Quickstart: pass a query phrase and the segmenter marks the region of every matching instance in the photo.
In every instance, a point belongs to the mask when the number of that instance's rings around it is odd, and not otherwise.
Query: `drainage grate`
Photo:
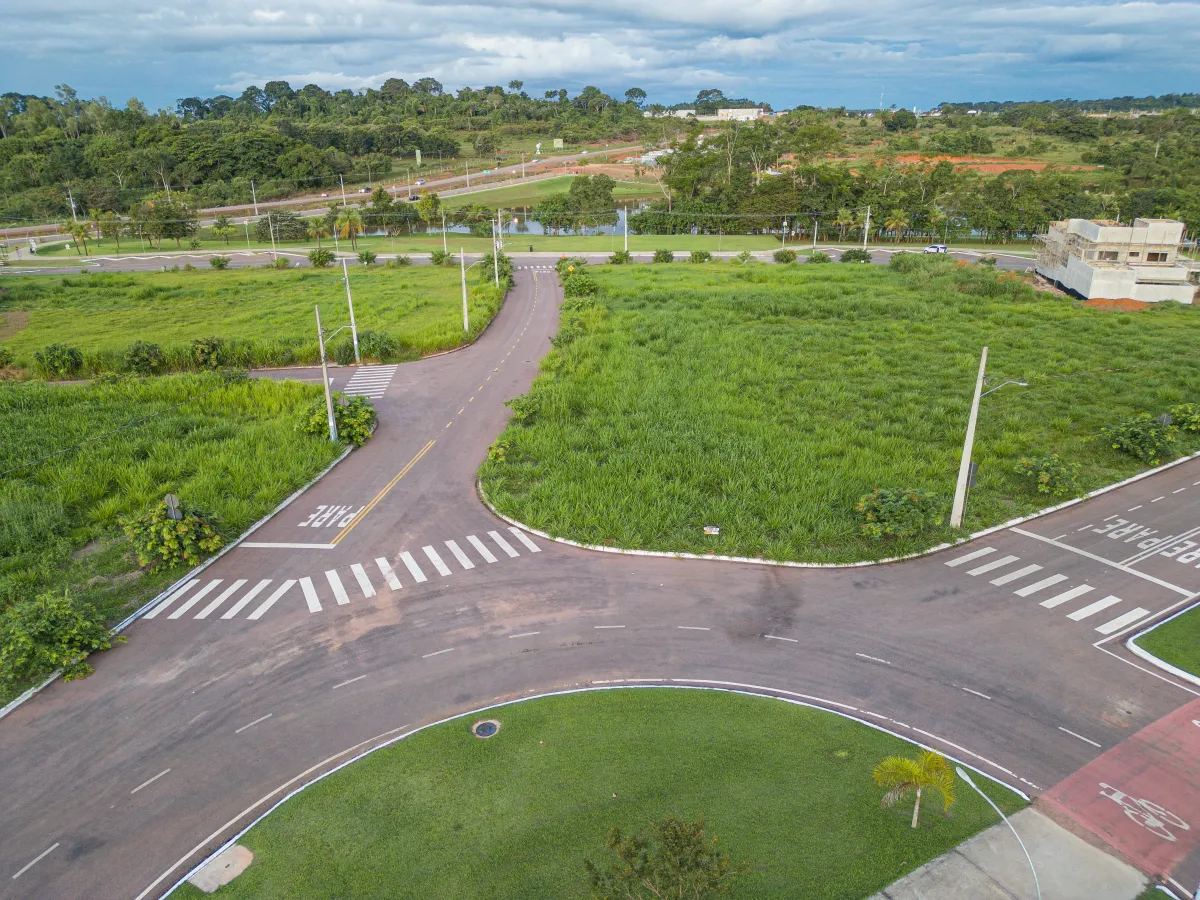
[[[472,733],[477,737],[483,739],[489,738],[497,733],[500,727],[500,723],[495,720],[484,720],[475,723],[472,727]]]

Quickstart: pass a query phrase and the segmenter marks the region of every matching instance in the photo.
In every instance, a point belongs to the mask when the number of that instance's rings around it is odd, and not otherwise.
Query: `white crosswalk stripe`
[[[246,579],[237,579],[194,617],[197,619],[203,619],[222,605],[225,600],[247,583]]]
[[[466,540],[471,544],[487,563],[493,563],[497,562],[497,558],[480,540],[476,535],[468,535]]]
[[[385,366],[365,366],[359,367],[347,383],[342,392],[349,396],[363,396],[373,399],[378,399],[384,395],[398,367],[394,364]]]
[[[429,545],[422,547],[422,549],[440,575],[444,577],[450,576],[451,572],[437,553],[433,546]]]
[[[1019,561],[1019,557],[1009,555],[977,567],[968,571],[967,574],[973,576],[977,576],[1010,564],[1013,562]]]
[[[1143,608],[1138,607],[1123,614],[1097,627],[1095,630],[1100,633],[1106,635],[1114,633],[1131,624],[1138,621],[1143,617],[1147,615],[1149,611]]]
[[[427,577],[417,564],[410,552],[405,551],[400,554],[401,559],[416,582],[420,583],[428,581]]]
[[[232,619],[272,582],[272,579],[263,579],[253,588],[220,617],[224,620]]]
[[[1021,588],[1014,591],[1014,594],[1021,597],[1027,597],[1041,590],[1067,580],[1067,575],[1055,574],[1034,583]]]
[[[299,580],[301,585],[302,591],[310,612],[320,612],[322,607],[310,577],[303,577]]]
[[[192,579],[183,585],[174,592],[168,596],[151,610],[142,617],[145,619],[153,619],[168,606],[199,583],[199,579]]]
[[[521,530],[515,527],[509,527],[509,531],[532,552],[537,553],[541,552],[541,549],[534,544]]]
[[[362,564],[355,563],[351,565],[351,570],[354,575],[359,586],[365,597],[372,597],[376,595],[376,592],[366,573]]]
[[[944,563],[949,567],[955,567],[981,557],[995,552],[995,549],[990,547],[978,550]]]
[[[1043,570],[1041,565],[1031,564],[1015,571],[1002,575],[997,578],[992,580],[991,584],[1001,586],[1010,582],[1024,577],[1035,572]]]
[[[1121,602],[1120,598],[1113,595],[1109,595],[1067,615],[1068,618],[1074,621],[1080,621],[1117,603]]]
[[[509,544],[505,540],[497,531],[489,531],[488,534],[493,540],[510,558],[519,556],[519,553]]]
[[[222,579],[215,579],[194,594],[185,602],[173,611],[168,617],[170,619],[177,619],[181,617],[201,600],[210,593],[222,583]]]
[[[389,586],[393,590],[399,590],[402,586],[400,581],[386,558],[377,558],[375,562]]]
[[[474,564],[456,542],[452,540],[448,540],[444,542],[460,564],[465,569],[471,569],[476,568]]]
[[[246,618],[252,620],[258,620],[296,583],[295,580],[287,580],[278,588],[257,608]],[[311,581],[309,581],[309,588],[311,591]]]
[[[1077,598],[1082,595],[1091,592],[1093,588],[1087,585],[1081,585],[1041,602],[1039,605],[1047,609],[1051,609]]]
[[[325,573],[327,579],[333,592],[338,605],[347,605],[350,601],[345,589],[336,570],[327,570]]]

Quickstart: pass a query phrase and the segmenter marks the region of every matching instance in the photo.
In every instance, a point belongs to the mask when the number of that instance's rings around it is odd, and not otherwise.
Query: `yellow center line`
[[[335,536],[330,543],[336,545],[376,506],[432,447],[437,440],[430,440],[403,468],[388,484],[384,486],[370,502],[356,515],[352,521]]]

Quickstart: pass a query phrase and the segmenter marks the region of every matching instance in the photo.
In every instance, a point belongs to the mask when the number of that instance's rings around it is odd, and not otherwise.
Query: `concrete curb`
[[[956,541],[940,544],[922,551],[902,556],[846,563],[811,563],[709,554],[629,549],[586,544],[548,534],[500,513],[487,497],[480,478],[476,478],[476,492],[482,503],[496,516],[509,524],[550,541],[592,551],[636,556],[717,561],[781,567],[814,569],[858,568],[888,564],[924,557],[1050,514],[1144,479],[1161,472],[1200,457],[1200,451],[1143,472],[1122,481],[1092,491],[1082,497],[1078,497],[973,533]]]
[[[1200,592],[1191,598],[1194,602],[1164,619],[1155,623],[1131,636],[1124,642],[1127,649],[1137,657],[1176,677],[1200,687],[1200,677],[1170,664],[1137,645],[1135,641],[1161,626],[1184,614],[1200,608]]]
[[[314,478],[294,492],[270,512],[252,525],[236,539],[227,545],[217,554],[195,567],[152,598],[110,630],[110,635],[117,635],[185,582],[195,577],[239,545],[268,521],[292,503],[348,456],[354,447],[350,446]],[[23,693],[0,709],[0,720],[48,686],[61,675],[61,671],[55,671],[45,681]]]
[[[375,752],[384,749],[424,730],[453,721],[479,715],[494,709],[545,698],[610,690],[649,689],[704,690],[770,699],[834,714],[890,735],[920,748],[934,751],[1009,790],[1029,802],[1031,798],[1021,790],[984,772],[973,765],[873,722],[827,706],[778,694],[795,694],[786,690],[746,685],[716,686],[692,683],[690,679],[672,679],[673,684],[651,683],[603,684],[591,681],[588,686],[542,692],[491,704],[412,728],[405,726],[363,742],[368,743],[387,738],[300,785],[276,802],[190,869],[162,894],[163,898],[168,897],[194,875],[282,805],[306,789]],[[176,869],[210,842],[217,839],[221,831],[236,824],[233,820],[180,860],[134,899],[143,900]],[[282,790],[278,788],[260,803]]]

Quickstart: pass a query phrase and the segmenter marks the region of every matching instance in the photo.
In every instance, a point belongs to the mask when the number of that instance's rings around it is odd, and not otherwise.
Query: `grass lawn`
[[[1200,606],[1163,624],[1137,640],[1137,645],[1170,664],[1200,677]]]
[[[568,192],[575,176],[567,175],[521,184],[442,197],[443,205],[448,208],[455,208],[467,205],[481,205],[511,209],[525,207],[532,207],[549,195]],[[661,192],[655,183],[618,181],[613,191],[613,198],[617,206],[640,199],[661,197]]]
[[[119,517],[143,512],[170,492],[214,516],[228,539],[237,535],[330,463],[341,450],[326,440],[303,435],[294,429],[304,410],[321,397],[319,387],[292,382],[257,380],[224,386],[219,375],[183,375],[110,384],[64,386],[0,381],[0,520],[0,612],[19,599],[69,587],[75,597],[98,608],[105,618],[115,621],[145,602],[182,571],[142,574],[118,525]],[[61,450],[68,451],[37,465],[16,468]],[[0,685],[0,703],[9,699]],[[67,449],[90,438],[81,448]]]
[[[19,365],[31,366],[35,350],[60,342],[83,350],[87,372],[114,371],[121,367],[125,347],[139,339],[162,345],[171,369],[191,368],[190,341],[215,335],[231,343],[231,361],[245,367],[317,362],[319,358],[313,306],[318,303],[327,332],[349,322],[341,269],[283,271],[261,268],[219,271],[209,269],[162,273],[102,273],[67,277],[26,276],[4,279],[0,296],[0,346],[10,350]],[[470,336],[462,330],[461,293],[458,268],[408,267],[397,269],[355,266],[350,276],[359,333],[372,330],[391,335],[398,351],[388,359],[409,359],[459,346],[482,331],[500,307],[500,292],[471,273]],[[332,353],[343,362],[351,361],[348,330],[330,345]]]
[[[481,470],[485,491],[501,511],[538,529],[592,544],[823,562],[875,559],[923,549],[950,537],[944,526],[907,539],[881,540],[860,535],[854,505],[875,487],[933,491],[947,518],[982,345],[990,346],[989,384],[1023,381],[984,398],[976,438],[978,481],[969,498],[966,525],[972,531],[1053,503],[1012,470],[1022,456],[1054,453],[1080,466],[1080,489],[1092,489],[1141,471],[1147,464],[1110,448],[1098,429],[1144,410],[1156,416],[1177,403],[1200,401],[1200,309],[1167,304],[1134,314],[1113,314],[1034,290],[1015,277],[950,260],[906,256],[920,267],[907,275],[888,267],[843,264],[774,266],[727,263],[595,267],[601,294],[597,308],[564,315],[556,347],[543,362],[524,412],[501,436],[504,459],[487,460]],[[1200,449],[1200,434],[1182,435],[1179,450]],[[705,525],[720,526],[720,536],[704,536]]]
[[[871,770],[883,757],[915,754],[913,745],[831,714],[769,699],[699,691],[641,689],[585,693],[506,706],[479,717],[500,720],[500,732],[484,741],[470,735],[471,718],[430,728],[349,767],[290,800],[240,840],[256,854],[251,867],[215,896],[235,898],[580,898],[591,896],[582,861],[607,862],[604,840],[611,827],[637,831],[669,813],[691,820],[701,819],[731,857],[752,867],[729,895],[735,898],[803,897],[807,900],[859,900],[997,821],[982,799],[961,782],[949,819],[936,802],[925,807],[919,829],[910,829],[911,805],[882,810]],[[979,778],[992,798],[1010,813],[1024,804],[1016,794]],[[204,894],[186,884],[176,896],[199,899]]]

